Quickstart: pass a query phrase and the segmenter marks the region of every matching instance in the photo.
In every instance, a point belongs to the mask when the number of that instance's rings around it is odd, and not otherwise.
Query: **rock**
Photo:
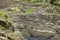
[[[50,38],[54,36],[55,35],[55,31],[54,31],[42,30],[35,29],[31,29],[29,30],[28,30],[31,35],[35,36],[39,36],[47,38]]]
[[[5,29],[4,27],[0,25],[0,29],[1,31]]]
[[[55,25],[57,26],[53,29],[59,34],[60,34],[60,26],[58,25]]]
[[[19,2],[21,0],[12,0],[15,2]]]
[[[57,26],[55,25],[56,23],[59,24],[60,22],[58,20],[60,20],[60,19],[59,19],[60,17],[57,16],[58,16],[53,14],[53,10],[54,10],[53,6],[49,6],[49,7],[47,7],[48,5],[45,5],[46,7],[45,6],[46,10],[39,8],[37,9],[37,7],[36,8],[33,8],[33,14],[28,14],[27,15],[24,13],[25,10],[27,10],[27,7],[29,8],[31,8],[32,6],[30,7],[30,6],[23,7],[23,8],[21,7],[21,10],[22,12],[21,13],[19,12],[18,13],[14,13],[14,14],[11,13],[11,14],[8,15],[10,16],[10,20],[12,20],[13,22],[16,23],[16,25],[13,24],[14,26],[13,27],[15,28],[13,30],[14,30],[13,34],[12,33],[8,35],[11,35],[12,34],[13,36],[10,36],[11,39],[13,39],[13,40],[22,40],[23,39],[25,40],[23,37],[25,37],[25,38],[30,38],[31,37],[31,40],[38,40],[37,37],[42,37],[42,39],[41,40],[45,40],[45,39],[47,40],[48,38],[49,40],[56,35],[55,34],[58,34],[60,29],[59,28],[57,28]],[[14,8],[14,7],[11,10],[15,10],[15,12],[16,12],[16,9],[19,9],[20,7],[19,8]],[[14,1],[17,1],[17,0],[14,0]],[[29,40],[29,39],[26,39],[26,40]],[[52,7],[51,9],[50,7]],[[59,22],[57,23],[57,21]],[[21,35],[20,33],[22,33]],[[22,36],[24,36],[22,37]],[[34,38],[34,37],[36,37]],[[44,38],[46,38],[44,39]],[[21,2],[21,1],[20,2]],[[25,4],[25,3],[24,3]],[[19,5],[18,6],[19,6]],[[24,6],[24,5],[23,5]],[[39,12],[38,11],[39,11]],[[46,12],[47,11],[47,12]],[[38,12],[38,13],[37,13]],[[57,29],[56,28],[57,28]],[[21,32],[20,32],[21,31]],[[40,40],[40,39],[39,40]]]
[[[22,32],[16,31],[13,33],[15,40],[22,40],[23,38],[22,34],[20,33]]]
[[[0,25],[5,28],[9,28],[13,26],[12,25],[11,21],[5,20],[7,19],[0,19]]]
[[[8,39],[13,40],[15,39],[14,36],[13,32],[11,33],[12,32],[6,34],[8,38]]]
[[[57,23],[57,25],[60,25],[60,20],[58,20]]]
[[[10,30],[7,31],[6,29],[6,33],[4,34],[6,34],[8,39],[11,40],[22,40],[23,37],[22,36],[20,32],[18,31],[13,32]]]
[[[8,38],[0,36],[0,40],[10,40]]]
[[[56,34],[52,39],[53,40],[60,40],[60,34]]]
[[[24,29],[24,27],[25,29],[24,24],[17,24],[16,26],[20,29]]]
[[[31,36],[28,30],[23,30],[22,33],[23,36],[26,37],[31,37]]]
[[[1,40],[10,40],[11,39],[12,40],[13,37],[11,36],[11,34],[14,35],[12,34],[11,30],[8,29],[8,30],[7,29],[4,29],[4,30],[0,30],[0,38]],[[11,36],[11,37],[10,36]],[[10,37],[10,38],[9,37]],[[12,37],[12,38],[11,38]]]
[[[13,1],[11,0],[2,0],[4,1],[0,0],[0,8],[5,8],[13,4]]]
[[[7,24],[4,19],[0,19],[0,25],[4,27],[4,26],[8,25]]]

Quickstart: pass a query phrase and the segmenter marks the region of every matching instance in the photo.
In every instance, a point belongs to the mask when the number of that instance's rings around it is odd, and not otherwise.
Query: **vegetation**
[[[60,0],[24,0],[22,1],[33,3],[47,3],[55,5],[60,6]]]
[[[60,1],[58,0],[57,0],[53,3],[56,5],[60,6]]]
[[[14,7],[11,9],[15,14],[18,8],[17,7]]]
[[[34,9],[30,8],[26,10],[25,13],[26,14],[32,14],[33,10]]]
[[[1,11],[0,12],[0,19],[5,19],[7,16],[7,12]]]
[[[26,40],[24,39],[29,40],[36,40],[34,39],[39,40],[52,40],[50,39],[54,40],[57,39],[55,40],[60,40],[60,37],[59,39],[60,33],[60,7],[57,6],[60,6],[60,0],[0,0],[0,40]],[[56,36],[58,35],[59,33],[59,36]]]

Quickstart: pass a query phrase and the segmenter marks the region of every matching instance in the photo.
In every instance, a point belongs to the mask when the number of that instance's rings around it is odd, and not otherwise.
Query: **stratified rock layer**
[[[22,34],[25,37],[25,39],[28,39],[28,40],[34,40],[30,38],[37,38],[36,40],[39,40],[39,38],[38,37],[42,37],[42,39],[41,40],[52,40],[52,38],[57,34],[59,33],[59,27],[60,25],[58,24],[58,21],[60,21],[59,17],[60,18],[60,16],[58,16],[52,13],[47,13],[46,11],[42,10],[41,8],[40,10],[38,8],[33,8],[34,11],[33,12],[32,14],[26,14],[24,12],[21,12],[21,13],[16,13],[14,14],[12,13],[12,15],[9,16],[10,20],[13,21],[14,23],[17,23],[17,27],[18,27],[18,29],[20,29],[21,32],[22,32]],[[35,13],[36,12],[36,9],[39,10],[41,12]],[[58,28],[56,29],[56,28]],[[26,10],[26,9],[25,10]],[[58,26],[58,27],[57,27]],[[45,38],[45,39],[44,39]]]

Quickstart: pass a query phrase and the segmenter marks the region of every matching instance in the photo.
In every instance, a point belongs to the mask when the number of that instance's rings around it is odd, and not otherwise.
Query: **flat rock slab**
[[[31,33],[31,35],[40,37],[49,38],[53,37],[56,33],[54,31],[42,30],[35,29],[31,29],[30,28],[29,33]]]

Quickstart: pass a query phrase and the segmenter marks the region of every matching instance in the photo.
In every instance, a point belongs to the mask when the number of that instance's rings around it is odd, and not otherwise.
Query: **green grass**
[[[4,28],[4,27],[0,25],[0,30],[3,30]]]
[[[5,19],[7,16],[7,12],[1,11],[0,12],[0,19]]]
[[[13,7],[13,11],[15,14],[18,8],[17,7]]]
[[[37,0],[21,0],[22,2],[33,3],[41,3]]]
[[[25,13],[26,14],[32,14],[33,13],[33,9],[31,8],[30,8],[26,10]]]

